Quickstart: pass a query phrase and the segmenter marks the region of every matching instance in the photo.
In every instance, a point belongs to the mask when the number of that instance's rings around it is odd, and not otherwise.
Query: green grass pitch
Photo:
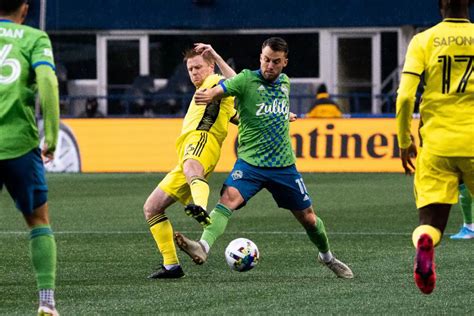
[[[351,315],[384,314],[444,314],[449,315],[474,314],[474,241],[452,241],[446,236],[437,250],[438,280],[436,290],[429,296],[421,294],[414,284],[412,274],[414,249],[411,243],[411,233],[418,221],[412,194],[412,179],[401,174],[304,174],[305,183],[311,195],[318,214],[324,219],[333,252],[352,267],[356,278],[352,280],[339,280],[326,268],[316,262],[316,250],[290,212],[277,208],[268,191],[261,192],[243,209],[234,214],[224,235],[216,243],[206,264],[197,267],[183,252],[179,254],[186,276],[180,280],[149,281],[146,276],[160,266],[161,260],[143,217],[142,204],[164,174],[49,174],[48,178],[50,189],[50,210],[58,245],[58,270],[56,296],[58,309],[62,315],[73,315],[252,314],[290,314],[294,315],[317,314]],[[0,315],[34,315],[37,297],[28,248],[28,234],[20,213],[16,211],[5,188],[0,195]],[[248,237],[257,244],[261,253],[261,261],[255,269],[244,273],[232,272],[225,263],[224,250],[228,242],[237,237]],[[167,212],[176,230],[198,239],[201,231],[200,224],[185,216],[181,205],[175,204]],[[214,174],[211,179],[210,207],[215,204],[225,174]],[[452,209],[447,235],[457,231],[462,222],[459,206]]]

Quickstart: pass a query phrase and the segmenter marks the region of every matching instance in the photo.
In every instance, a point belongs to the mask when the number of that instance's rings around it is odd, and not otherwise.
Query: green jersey
[[[48,65],[54,69],[54,63],[51,44],[49,38],[45,32],[26,26],[14,23],[8,20],[0,20],[0,160],[15,158],[28,152],[39,145],[39,135],[35,119],[35,95],[37,89],[35,79],[35,68],[41,65]]]
[[[260,71],[244,70],[234,77],[226,80],[221,85],[226,95],[236,96],[237,110],[240,117],[238,143],[238,157],[251,165],[259,167],[284,167],[294,164],[296,159],[292,149],[289,131],[289,101],[290,83],[287,75],[281,74],[275,82],[268,82],[262,76]]]

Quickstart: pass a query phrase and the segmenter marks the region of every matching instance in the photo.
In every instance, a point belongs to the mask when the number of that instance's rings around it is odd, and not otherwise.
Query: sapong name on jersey
[[[19,39],[23,38],[24,32],[24,30],[18,29],[12,29],[4,28],[0,28],[0,37],[21,38]]]
[[[433,42],[434,47],[445,46],[456,45],[461,46],[474,45],[474,37],[470,36],[451,36],[447,37],[434,37]]]
[[[272,104],[260,103],[255,105],[259,108],[258,109],[256,113],[256,116],[260,116],[268,114],[284,114],[288,119],[289,115],[289,105],[287,100],[283,100],[275,99],[274,100]]]

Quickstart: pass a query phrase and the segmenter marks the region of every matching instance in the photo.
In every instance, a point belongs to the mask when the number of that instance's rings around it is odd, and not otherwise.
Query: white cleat
[[[347,279],[352,279],[354,276],[352,270],[344,263],[334,257],[328,262],[324,262],[318,254],[318,261],[329,268],[329,269],[335,273],[337,277]]]
[[[204,249],[204,246],[200,242],[192,240],[188,238],[182,234],[176,231],[175,236],[175,240],[178,247],[191,257],[191,258],[196,264],[201,265],[207,260],[207,254]]]
[[[38,310],[38,316],[59,316],[59,314],[55,308],[52,308],[48,306],[40,306]]]

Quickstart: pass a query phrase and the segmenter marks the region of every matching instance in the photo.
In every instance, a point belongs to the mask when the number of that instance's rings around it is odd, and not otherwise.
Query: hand
[[[208,89],[203,89],[195,91],[194,100],[197,106],[198,105],[203,105],[205,106],[212,101],[212,98]]]
[[[413,157],[414,159],[417,155],[417,150],[416,146],[412,143],[411,142],[410,146],[404,149],[400,149],[400,154],[402,162],[403,167],[406,175],[413,175],[411,174],[415,172],[415,167],[411,159]]]
[[[204,56],[206,55],[210,55],[214,60],[218,59],[220,57],[217,53],[212,47],[211,45],[202,43],[195,43],[194,46],[195,44],[194,50],[198,53]]]
[[[293,122],[297,120],[297,115],[295,113],[289,112],[289,122]]]
[[[42,155],[43,162],[46,164],[50,162],[54,159],[54,151],[49,150],[48,145],[45,143],[44,142],[42,149],[41,155]]]

